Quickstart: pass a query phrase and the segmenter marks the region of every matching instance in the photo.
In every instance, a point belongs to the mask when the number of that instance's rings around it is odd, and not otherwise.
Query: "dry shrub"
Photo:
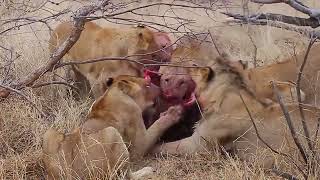
[[[52,124],[45,119],[41,118],[39,112],[32,107],[29,102],[15,95],[13,96],[1,101],[0,104],[1,109],[0,120],[0,160],[1,164],[0,169],[0,179],[24,179],[29,178],[38,179],[44,175],[43,166],[41,160],[41,149],[42,137],[45,131],[51,126],[53,126],[63,132],[68,132],[79,124],[86,114],[89,104],[87,101],[81,102],[75,102],[72,97],[66,98],[59,98],[55,101],[46,101],[49,99],[42,99],[43,96],[33,96],[36,104],[41,104],[45,106],[50,106],[49,111],[56,121]],[[28,92],[30,98],[32,93],[33,92]],[[40,109],[41,105],[37,107]]]

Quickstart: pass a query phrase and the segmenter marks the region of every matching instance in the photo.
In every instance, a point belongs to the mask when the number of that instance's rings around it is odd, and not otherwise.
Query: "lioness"
[[[111,175],[115,176],[114,172],[118,170],[132,178],[139,178],[143,175],[150,172],[150,168],[131,174],[128,165],[129,153],[131,158],[140,158],[150,149],[165,130],[178,121],[181,113],[181,106],[172,107],[160,116],[159,120],[155,123],[147,130],[144,125],[142,117],[142,111],[152,104],[154,99],[160,94],[159,88],[148,81],[144,79],[126,75],[122,75],[115,78],[110,78],[108,82],[108,90],[100,97],[95,101],[90,109],[86,120],[81,127],[68,134],[62,134],[50,128],[45,134],[43,141],[43,160],[48,173],[49,179],[69,179],[73,178],[86,179],[94,177],[103,178],[112,178],[107,175]]]
[[[132,27],[110,28],[103,28],[92,22],[88,22],[86,23],[79,39],[66,55],[66,58],[71,61],[80,63],[86,60],[107,57],[122,57],[133,56],[128,58],[132,60],[136,60],[142,63],[168,62],[171,58],[172,49],[171,42],[167,34],[160,32],[155,32],[144,26]],[[71,68],[74,70],[73,79],[80,82],[82,86],[78,89],[84,90],[88,85],[84,85],[87,78],[92,89],[93,94],[96,98],[103,94],[106,80],[110,77],[114,77],[120,75],[125,75],[142,76],[142,65],[134,62],[114,60],[110,60],[87,64],[77,64]],[[63,22],[57,26],[51,35],[49,42],[49,49],[51,53],[68,38],[72,31],[73,25],[69,22]],[[158,70],[159,67],[155,66],[149,66],[153,70]],[[131,56],[136,54],[145,54],[147,55]]]
[[[298,75],[300,67],[304,60],[305,56],[305,52],[301,52],[303,53],[297,55],[297,57],[289,58],[281,62],[265,66],[249,69],[243,72],[245,81],[252,87],[254,92],[260,96],[264,96],[266,90],[270,85],[270,80],[277,81],[289,81],[296,82]],[[311,49],[303,71],[302,73],[301,86],[302,91],[305,93],[305,103],[313,104],[314,105],[319,106],[320,99],[319,82],[320,58],[318,50],[320,50],[320,45],[314,45]]]
[[[243,78],[239,72],[240,62],[234,61],[230,61],[225,55],[216,59],[215,63],[212,67],[215,75],[206,88],[200,94],[200,100],[207,107],[203,109],[203,117],[198,123],[191,137],[157,146],[154,150],[155,153],[163,152],[171,154],[184,154],[200,152],[205,152],[213,145],[229,146],[231,143],[237,148],[239,157],[248,161],[261,156],[261,154],[257,156],[257,149],[263,148],[268,149],[258,138],[245,106],[246,104],[253,117],[259,133],[262,138],[273,148],[295,158],[298,152],[287,125],[282,116],[282,112],[278,104],[266,106],[253,95],[243,84]],[[303,111],[313,140],[317,138],[312,136],[314,136],[317,128],[317,120],[320,110],[310,107],[304,107]],[[300,114],[296,104],[287,105],[294,126],[297,131],[297,135],[304,144],[306,143],[302,129]],[[260,165],[270,168],[274,161],[274,156],[268,154]],[[281,157],[277,161],[285,160],[285,158]]]

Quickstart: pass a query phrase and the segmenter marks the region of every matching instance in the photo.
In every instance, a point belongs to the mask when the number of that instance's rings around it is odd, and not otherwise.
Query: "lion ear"
[[[125,80],[122,80],[118,82],[118,86],[119,90],[120,90],[124,93],[129,95],[130,91],[132,90],[132,86],[129,82]]]

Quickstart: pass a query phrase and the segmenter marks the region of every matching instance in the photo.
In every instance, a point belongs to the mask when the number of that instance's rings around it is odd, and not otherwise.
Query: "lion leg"
[[[113,127],[107,127],[97,133],[89,135],[94,141],[98,141],[98,143],[94,142],[96,144],[86,144],[86,151],[91,163],[90,167],[97,167],[97,172],[92,174],[99,174],[99,170],[103,169],[105,174],[106,173],[113,175],[117,175],[119,172],[121,176],[123,175],[130,179],[139,179],[153,175],[153,169],[150,167],[145,167],[142,169],[132,173],[130,168],[129,159],[129,152],[127,147],[121,135],[117,129]],[[100,148],[103,143],[103,150]],[[108,163],[105,163],[106,159],[108,159]],[[103,165],[104,167],[99,166]],[[92,154],[92,156],[89,155]],[[78,169],[80,171],[82,170]]]
[[[109,127],[104,129],[106,133],[105,132],[106,138],[110,141],[112,141],[113,147],[112,146],[113,152],[112,150],[114,166],[115,165],[112,170],[120,169],[122,172],[126,173],[126,177],[130,179],[136,180],[149,177],[153,175],[154,171],[152,167],[145,167],[135,172],[132,172],[129,166],[129,152],[127,147],[124,142],[122,137],[118,131],[118,130],[113,127]],[[105,148],[111,148],[107,146],[111,143],[107,143]]]
[[[178,122],[182,113],[182,107],[180,106],[173,106],[175,107],[170,107],[166,112],[161,114],[159,119],[153,124],[151,126],[147,131],[142,120],[141,122],[141,126],[144,130],[141,131],[142,135],[137,135],[137,138],[134,144],[135,144],[134,151],[133,149],[134,154],[132,154],[134,158],[144,156],[151,148],[157,141],[166,130],[173,125]]]
[[[185,138],[184,139],[173,142],[165,143],[161,145],[157,145],[152,151],[153,154],[163,153],[168,154],[177,154],[175,155],[182,154],[190,154],[198,152],[205,152],[206,150],[206,144],[204,140],[200,137],[198,133],[194,133],[191,137]]]
[[[210,117],[200,123],[195,130],[192,136],[178,141],[162,144],[164,145],[159,145],[153,149],[152,153],[158,153],[181,154],[187,154],[207,152],[209,149],[216,148],[218,144],[224,145],[225,142],[220,141],[224,139],[231,136],[231,137],[236,136],[234,132],[242,132],[243,129],[247,129],[250,125],[251,121],[245,121],[239,126],[238,116],[230,117],[221,117],[216,119],[210,119]]]
[[[52,129],[48,129],[44,135],[43,140],[43,150],[42,159],[44,163],[47,173],[47,177],[49,180],[54,179],[58,179],[64,174],[63,171],[65,168],[65,164],[61,163],[63,164],[61,165],[59,150],[60,142],[61,144],[64,140],[64,135]]]

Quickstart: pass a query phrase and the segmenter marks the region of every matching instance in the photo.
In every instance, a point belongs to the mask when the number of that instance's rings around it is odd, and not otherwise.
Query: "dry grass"
[[[68,132],[79,124],[87,112],[92,100],[75,101],[72,97],[65,95],[65,87],[55,85],[36,89],[25,89],[24,91],[39,109],[50,113],[55,123],[51,123],[45,119],[41,118],[39,113],[25,100],[17,95],[12,95],[8,98],[0,101],[0,179],[38,179],[43,177],[44,173],[40,159],[42,135],[49,127],[53,126],[63,132]],[[223,23],[225,17],[218,13],[214,14],[214,21],[199,10],[190,11],[176,10],[178,15],[188,18],[196,19],[196,26],[192,27],[196,31],[205,30],[209,28],[218,39],[221,48],[230,53],[234,58],[252,61],[254,56],[253,43],[258,47],[257,58],[261,63],[268,63],[282,59],[292,54],[294,49],[289,44],[297,45],[297,51],[303,50],[306,40],[298,34],[268,27],[231,27]],[[277,177],[267,174],[260,169],[255,169],[244,163],[232,158],[219,156],[215,154],[209,154],[190,157],[147,158],[142,162],[138,162],[137,169],[143,165],[151,165],[158,171],[153,179],[248,179],[277,179]],[[31,26],[26,26],[0,37],[0,44],[13,49],[22,56],[16,60],[12,77],[16,79],[23,77],[48,60],[49,55],[47,45],[49,32],[44,24],[35,24]],[[17,9],[13,6],[5,7],[3,3],[0,8],[0,15],[3,19],[21,16],[31,16],[43,17],[48,15],[48,11],[54,11],[68,8],[75,9],[81,5],[84,1],[73,2],[69,1],[56,6],[51,4],[41,10],[25,14],[25,9]],[[256,6],[250,7],[250,11],[265,11],[271,9],[281,12],[284,8],[287,12],[286,6],[278,5],[274,6],[267,6],[260,9]],[[232,11],[241,11],[240,5],[242,1],[238,0],[234,4]],[[164,8],[147,9],[146,12],[165,12]],[[52,22],[53,25],[63,19],[68,19],[69,15]],[[316,0],[311,0],[310,5],[319,6]],[[35,5],[42,1],[30,0],[28,2]],[[52,74],[49,74],[41,80],[49,79]],[[287,14],[300,15],[289,11]],[[173,38],[179,35],[174,33]],[[6,62],[0,61],[1,65]],[[138,17],[146,19],[148,17]],[[253,41],[248,37],[252,37]]]

